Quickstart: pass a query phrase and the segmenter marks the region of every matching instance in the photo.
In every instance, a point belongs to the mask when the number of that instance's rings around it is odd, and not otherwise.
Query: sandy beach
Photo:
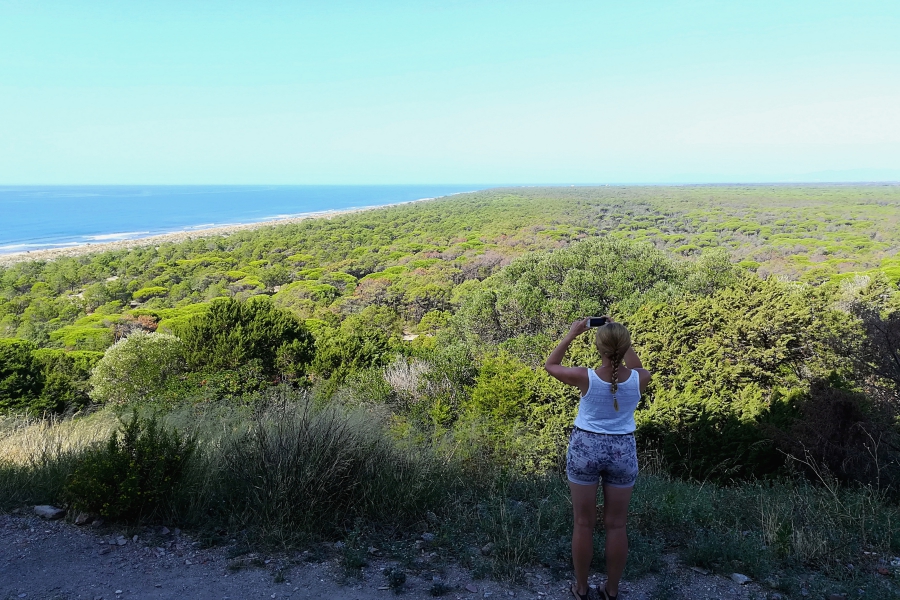
[[[105,242],[83,244],[60,248],[0,254],[0,267],[6,267],[20,262],[33,261],[50,261],[65,257],[72,257],[109,251],[151,246],[163,243],[176,243],[196,238],[222,236],[241,231],[295,223],[314,218],[329,218],[394,206],[432,200],[431,197],[417,200],[367,207],[306,213],[284,218],[250,223],[230,225],[185,231],[181,231],[138,238]]]

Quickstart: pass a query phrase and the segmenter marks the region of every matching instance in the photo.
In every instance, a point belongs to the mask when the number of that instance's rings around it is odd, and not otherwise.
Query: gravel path
[[[230,559],[225,548],[203,549],[180,531],[158,528],[130,531],[77,527],[64,521],[47,521],[29,514],[0,514],[0,600],[20,598],[58,600],[168,599],[233,600],[248,598],[329,598],[357,600],[396,598],[381,570],[395,563],[374,557],[359,579],[346,580],[337,561],[306,562],[301,554],[291,557],[252,554]],[[467,571],[445,566],[433,569],[424,568],[418,575],[409,575],[401,593],[405,598],[430,598],[429,589],[439,580],[450,588],[442,597],[451,599],[500,598],[526,598],[538,600],[570,599],[566,581],[554,581],[545,571],[530,572],[523,586],[491,581],[473,581]],[[756,584],[740,586],[725,577],[698,574],[672,562],[663,576],[670,584],[662,586],[657,575],[622,584],[622,600],[651,600],[655,598],[767,598]]]

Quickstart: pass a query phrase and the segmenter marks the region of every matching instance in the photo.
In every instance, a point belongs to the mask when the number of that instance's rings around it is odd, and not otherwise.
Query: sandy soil
[[[233,600],[245,598],[335,598],[353,600],[387,599],[396,597],[381,570],[397,564],[373,555],[360,577],[347,579],[333,554],[319,562],[309,562],[308,554],[284,555],[247,555],[230,559],[227,548],[202,549],[190,537],[174,529],[166,532],[160,528],[127,530],[75,526],[64,521],[47,521],[26,512],[0,515],[0,600],[20,598],[56,600],[168,599]],[[528,574],[525,581],[518,584],[472,579],[467,572],[446,563],[429,563],[423,550],[423,566],[408,577],[400,597],[431,598],[429,591],[437,580],[450,587],[443,597],[456,600],[482,598],[526,598],[538,600],[571,600],[566,581],[555,580],[540,569]],[[726,577],[694,573],[670,559],[665,573],[622,583],[622,600],[652,600],[656,598],[727,599],[747,598],[766,599],[766,593],[754,583],[739,586]],[[662,589],[657,578],[665,576],[671,584]],[[603,582],[599,575],[592,579],[593,584]]]
[[[176,243],[191,239],[226,235],[240,231],[256,229],[264,227],[296,223],[313,218],[329,218],[392,206],[426,201],[431,199],[423,199],[407,202],[342,210],[313,212],[291,217],[252,223],[230,225],[197,230],[176,232],[140,238],[108,242],[85,244],[70,247],[0,254],[0,267],[9,266],[16,263],[35,260],[50,261],[64,257],[71,257],[113,250],[118,250],[149,246],[165,243]]]

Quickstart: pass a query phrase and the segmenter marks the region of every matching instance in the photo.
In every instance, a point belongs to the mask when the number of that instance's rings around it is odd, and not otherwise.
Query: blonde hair
[[[596,329],[595,338],[595,345],[600,354],[609,359],[612,367],[611,386],[614,402],[614,410],[619,411],[616,393],[618,386],[618,368],[631,344],[630,332],[622,325],[618,323],[609,323]]]

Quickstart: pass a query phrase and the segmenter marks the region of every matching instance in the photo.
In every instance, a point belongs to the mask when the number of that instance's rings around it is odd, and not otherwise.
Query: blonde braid
[[[611,389],[615,411],[619,410],[616,394],[618,387],[618,370],[623,359],[631,345],[631,338],[627,329],[619,323],[609,323],[596,329],[595,344],[601,356],[611,361]]]
[[[615,412],[619,410],[616,394],[618,386],[618,368],[621,361],[621,357],[615,355],[611,357],[612,366],[611,383],[611,391],[613,395],[614,405]]]

